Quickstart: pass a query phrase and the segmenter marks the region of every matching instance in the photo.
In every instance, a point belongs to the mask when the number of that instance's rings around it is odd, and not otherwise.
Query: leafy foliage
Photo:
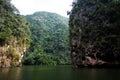
[[[17,38],[17,39],[19,42],[21,38],[21,43],[20,41],[21,45],[23,43],[27,44],[26,43],[29,45],[29,40],[30,42],[29,38],[31,38],[27,35],[30,35],[30,32],[27,21],[23,18],[17,14],[14,13],[14,10],[13,5],[10,4],[9,0],[1,0],[0,11],[1,9],[0,15],[1,19],[0,17],[0,25],[1,23],[0,28],[0,45],[10,44],[10,41],[11,43],[12,39]]]
[[[30,24],[30,28],[32,35],[32,41],[31,46],[27,53],[27,54],[24,58],[23,63],[26,64],[33,64],[31,65],[36,64],[65,64],[70,62],[69,51],[69,36],[68,23],[68,19],[59,15],[54,13],[42,12],[37,12],[32,15],[29,15],[25,16],[29,22]]]

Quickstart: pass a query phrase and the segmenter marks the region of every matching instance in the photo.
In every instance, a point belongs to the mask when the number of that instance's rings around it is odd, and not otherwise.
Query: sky
[[[67,11],[70,11],[72,7],[71,6],[73,0],[12,0],[12,4],[16,6],[15,7],[19,10],[21,15],[24,15],[33,14],[34,12],[43,11],[51,12],[59,14],[63,16],[68,17],[67,15]]]

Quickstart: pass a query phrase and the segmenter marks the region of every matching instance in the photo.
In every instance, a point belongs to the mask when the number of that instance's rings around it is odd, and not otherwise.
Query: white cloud
[[[67,13],[65,13],[71,9],[71,6],[69,5],[71,5],[73,0],[12,0],[12,3],[19,9],[20,13],[24,15],[29,14],[31,14],[37,11],[43,11],[54,12],[64,16],[67,16]]]

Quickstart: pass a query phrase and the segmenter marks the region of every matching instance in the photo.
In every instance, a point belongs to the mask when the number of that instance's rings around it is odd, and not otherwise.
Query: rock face
[[[16,44],[16,46],[14,45],[15,46],[11,45],[3,45],[5,46],[0,46],[0,67],[12,67],[21,66],[22,59],[24,54],[26,50],[26,48],[22,48],[22,50],[20,46],[19,48]]]
[[[17,67],[22,65],[22,60],[25,53],[28,47],[28,44],[24,43],[19,44],[21,43],[15,39],[12,39],[12,42],[11,40],[9,44],[0,45],[0,66],[1,68],[6,67]]]
[[[106,67],[115,66],[119,66],[120,62],[120,23],[120,2],[116,0],[75,0],[77,1],[73,2],[73,8],[70,14],[70,19],[69,23],[70,29],[70,35],[71,55],[72,62],[75,67],[85,67],[83,66],[92,67],[98,67],[102,66],[103,67],[108,66]]]

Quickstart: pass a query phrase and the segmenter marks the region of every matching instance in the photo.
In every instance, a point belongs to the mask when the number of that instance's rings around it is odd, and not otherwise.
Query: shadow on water
[[[120,80],[120,78],[119,73],[120,75],[120,69],[94,69],[86,68],[74,69],[69,65],[70,66],[66,65],[61,65],[63,66],[26,66],[14,68],[1,68],[0,71],[0,80]]]

